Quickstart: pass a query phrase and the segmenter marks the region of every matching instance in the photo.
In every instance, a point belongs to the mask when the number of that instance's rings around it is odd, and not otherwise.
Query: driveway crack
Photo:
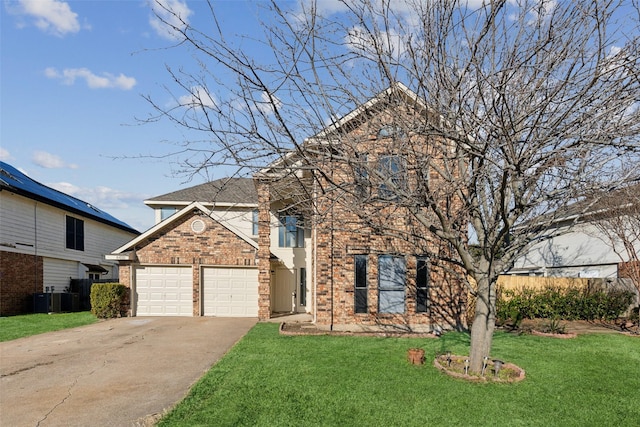
[[[12,372],[10,372],[6,374],[1,374],[0,377],[1,378],[12,376],[41,366],[45,366],[53,364],[53,361],[49,361],[51,362],[38,363],[31,366],[25,367]]]
[[[67,391],[67,395],[59,402],[52,407],[44,416],[44,417],[37,422],[36,427],[39,427],[41,423],[47,420],[47,419],[56,409],[62,405],[72,396],[72,392],[74,388],[77,384],[80,378],[85,377],[91,376],[100,369],[104,368],[107,364],[107,360],[105,358],[101,366],[97,367],[90,372],[85,374],[78,375],[70,385]]]

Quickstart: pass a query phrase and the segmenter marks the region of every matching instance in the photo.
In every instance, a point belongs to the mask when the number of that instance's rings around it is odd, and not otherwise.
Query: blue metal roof
[[[124,222],[119,220],[95,206],[76,198],[42,184],[32,179],[17,169],[4,162],[0,162],[0,190],[7,190],[39,201],[63,209],[68,210],[75,213],[121,229],[127,231],[139,234],[139,232]]]

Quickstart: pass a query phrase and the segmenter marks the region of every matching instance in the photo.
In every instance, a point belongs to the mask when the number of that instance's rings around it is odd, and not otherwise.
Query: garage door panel
[[[192,268],[188,267],[165,267],[147,266],[136,268],[136,286],[137,298],[136,315],[141,316],[193,316]]]
[[[258,269],[209,267],[203,269],[203,314],[207,316],[234,317],[258,317]]]

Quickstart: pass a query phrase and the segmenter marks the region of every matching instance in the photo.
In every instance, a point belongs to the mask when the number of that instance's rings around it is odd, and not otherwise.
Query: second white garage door
[[[135,283],[137,296],[136,301],[136,316],[193,316],[193,276],[191,267],[165,267],[148,266],[135,268]]]
[[[258,270],[254,268],[233,268],[205,267],[203,271],[203,315],[208,316],[231,317],[258,317]]]

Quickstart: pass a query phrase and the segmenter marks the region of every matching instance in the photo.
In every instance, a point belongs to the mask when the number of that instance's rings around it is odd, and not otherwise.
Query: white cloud
[[[10,160],[13,158],[10,154],[9,151],[4,148],[0,147],[0,161],[5,161],[5,162]]]
[[[345,42],[349,48],[364,55],[373,59],[377,59],[379,54],[383,57],[389,57],[399,61],[400,57],[406,53],[408,42],[403,36],[396,31],[392,29],[373,34],[367,31],[362,27],[353,27],[349,32],[345,38]],[[381,52],[375,50],[380,48]]]
[[[256,101],[255,104],[256,108],[262,113],[266,115],[273,114],[275,109],[279,109],[282,105],[282,101],[273,94],[269,95],[268,93],[263,91],[260,96],[260,101]]]
[[[53,79],[61,79],[65,85],[73,85],[77,79],[84,79],[90,89],[114,88],[128,90],[132,89],[137,83],[135,78],[126,76],[122,73],[117,76],[106,72],[101,75],[97,75],[86,68],[71,68],[60,71],[55,68],[49,67],[44,72],[46,77]]]
[[[201,86],[196,86],[191,88],[191,90],[189,94],[181,96],[178,100],[181,106],[189,107],[200,106],[214,108],[217,104],[216,100],[206,89]]]
[[[159,36],[171,40],[175,40],[180,37],[174,28],[184,29],[189,22],[189,17],[193,12],[187,5],[185,1],[177,0],[148,0],[153,13],[149,20],[151,26]]]
[[[132,204],[141,204],[144,199],[149,198],[145,195],[127,192],[103,186],[93,187],[95,188],[82,187],[66,182],[58,182],[45,184],[51,187],[66,194],[70,195],[97,207],[104,210],[113,209],[120,209],[129,207]]]
[[[82,28],[78,20],[78,14],[72,11],[68,3],[57,0],[19,0],[18,7],[11,8],[11,12],[22,15],[26,15],[34,19],[34,23],[36,27],[45,32],[61,37],[68,33],[77,33]]]
[[[63,168],[76,169],[79,167],[76,164],[68,163],[58,156],[44,151],[35,151],[32,156],[32,162],[38,166],[49,169],[59,169]]]

